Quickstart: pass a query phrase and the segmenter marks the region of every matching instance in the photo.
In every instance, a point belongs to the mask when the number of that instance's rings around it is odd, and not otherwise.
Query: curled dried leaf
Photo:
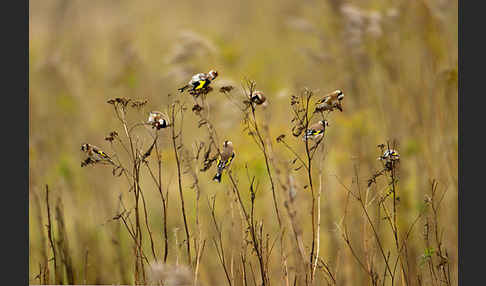
[[[303,125],[297,125],[292,128],[292,132],[293,136],[297,137],[301,135],[301,134],[305,128]]]

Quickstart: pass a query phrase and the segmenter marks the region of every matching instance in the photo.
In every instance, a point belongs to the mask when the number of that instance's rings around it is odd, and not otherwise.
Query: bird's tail
[[[189,86],[190,85],[186,85],[180,88],[178,88],[178,91],[182,92],[180,93],[185,92],[183,91],[189,87]]]
[[[115,162],[110,158],[106,158],[106,160],[110,163],[115,166],[117,166]]]
[[[217,181],[219,184],[221,181],[222,173],[218,172],[213,178],[213,181]]]

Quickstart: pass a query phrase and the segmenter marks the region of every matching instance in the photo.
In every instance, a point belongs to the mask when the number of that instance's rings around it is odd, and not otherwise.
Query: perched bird
[[[264,92],[256,90],[258,91],[254,91],[251,97],[250,101],[255,103],[259,105],[263,104],[266,100],[266,98],[263,93]]]
[[[378,160],[395,161],[400,159],[400,155],[399,154],[396,150],[392,149],[388,149],[386,150],[385,150],[382,156],[378,157]]]
[[[340,110],[342,112],[343,111],[342,106],[342,101],[344,97],[343,91],[339,90],[335,90],[334,92],[328,94],[318,101],[314,112],[333,111],[335,107],[336,108]]]
[[[217,167],[217,172],[215,176],[214,175],[213,180],[218,182],[219,183],[221,182],[221,178],[223,170],[227,168],[231,163],[233,159],[235,156],[233,145],[231,141],[225,140],[223,144],[223,147]]]
[[[85,165],[89,163],[107,162],[116,165],[110,157],[104,152],[99,148],[93,145],[86,143],[81,146],[81,151],[84,151],[88,156],[88,158],[84,161]]]
[[[218,76],[218,72],[214,70],[212,70],[207,73],[200,73],[193,75],[191,79],[188,83],[188,84],[178,89],[181,93],[185,91],[186,89],[191,88],[189,91],[191,94],[195,94],[202,90],[207,88],[211,82],[212,81]]]
[[[384,161],[386,170],[391,171],[393,170],[399,161],[400,157],[399,153],[396,150],[392,149],[386,149],[383,154],[382,156],[378,157],[378,160]]]
[[[161,128],[165,128],[168,126],[168,122],[165,118],[164,114],[158,111],[151,111],[149,115],[148,122],[152,127],[153,128],[157,128],[155,129],[160,130]]]
[[[315,139],[322,137],[325,131],[325,128],[329,125],[327,120],[322,120],[309,126],[304,135],[303,138],[304,142],[306,139],[306,138],[314,140]]]

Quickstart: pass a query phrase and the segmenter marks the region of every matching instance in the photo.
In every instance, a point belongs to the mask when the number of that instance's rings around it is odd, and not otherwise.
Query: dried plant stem
[[[394,271],[393,273],[389,264],[389,260],[385,254],[384,248],[380,238],[376,229],[372,221],[363,199],[360,190],[356,196],[351,190],[338,180],[339,183],[345,188],[347,192],[351,195],[358,201],[360,206],[364,213],[367,220],[371,227],[376,241],[385,263],[386,269],[390,275],[392,285],[394,285]],[[357,260],[368,275],[372,276],[372,273],[369,273],[367,268],[363,264],[352,248],[349,238],[346,233],[345,240],[348,246]],[[359,178],[356,169],[355,170],[356,183],[358,186],[358,190],[359,190]]]
[[[45,282],[46,278],[46,274],[45,269],[49,268],[48,267],[48,263],[47,252],[45,247],[46,243],[46,239],[44,234],[43,225],[43,220],[41,210],[42,210],[39,196],[36,191],[32,191],[31,193],[34,197],[33,202],[35,205],[36,216],[39,223],[38,225],[39,229],[40,239],[40,246],[41,259],[42,263],[39,263],[40,269],[41,269],[39,275],[39,284],[48,284],[46,283]],[[42,272],[44,276],[44,280],[42,280]],[[44,264],[44,266],[41,265]]]
[[[176,143],[176,139],[181,136],[182,132],[182,127],[176,136],[175,121],[176,116],[175,111],[175,104],[173,104],[171,110],[171,121],[173,125],[171,129],[172,133],[172,143],[175,157],[177,166],[178,178],[178,183],[179,191],[181,202],[181,208],[186,236],[186,241],[188,260],[188,264],[191,265],[191,255],[190,240],[190,236],[187,221],[185,210],[184,199],[182,188],[182,182],[181,165],[178,152],[178,147]],[[182,113],[182,107],[180,111]],[[182,119],[181,124],[182,126]]]
[[[84,280],[84,284],[87,284],[88,278],[88,261],[89,249],[87,249],[85,253],[84,266],[84,275],[85,273]]]
[[[122,124],[124,130],[130,144],[130,150],[129,154],[132,165],[132,173],[131,171],[132,180],[131,184],[134,192],[135,204],[135,230],[132,237],[134,240],[136,246],[134,251],[136,259],[135,264],[135,279],[136,283],[145,283],[146,279],[145,274],[142,244],[143,239],[140,218],[139,204],[140,192],[140,160],[137,156],[133,142],[132,136],[127,125],[125,106],[121,106],[121,110],[119,110],[120,106],[114,105],[115,112],[117,117]],[[128,225],[124,222],[128,230]],[[140,277],[140,272],[143,275]]]
[[[247,212],[241,199],[240,192],[238,187],[230,171],[228,174],[233,187],[233,192],[236,196],[240,204],[241,209],[243,213],[249,229],[253,247],[257,256],[259,263],[261,277],[262,281],[262,285],[267,285],[268,283],[262,253],[261,244],[257,235],[255,226],[254,221],[254,199],[253,183],[250,188],[250,192],[253,193],[251,201],[251,211],[249,216]]]
[[[314,277],[316,269],[318,263],[320,246],[320,229],[321,217],[320,213],[321,199],[321,195],[323,186],[322,179],[322,166],[324,159],[320,159],[322,160],[319,160],[320,164],[319,169],[319,187],[317,197],[317,230],[316,239],[317,243],[316,248],[316,254],[313,267],[312,275],[312,282],[314,279]],[[324,145],[322,145],[322,149],[321,151],[323,154]]]
[[[201,259],[203,255],[205,246],[206,240],[202,240],[202,246],[200,246],[196,252],[196,262],[194,274],[194,285],[197,285],[199,268]]]
[[[58,234],[58,250],[60,250],[60,254],[61,262],[63,263],[65,271],[67,278],[67,283],[74,284],[75,279],[74,274],[72,259],[69,250],[68,240],[65,227],[62,204],[59,197],[55,208]]]
[[[151,232],[148,220],[148,216],[147,212],[145,199],[143,193],[140,188],[140,192],[142,199],[143,206],[144,208],[144,212],[145,222],[151,245],[151,248],[153,256],[156,262],[157,260],[158,262],[157,256],[155,250],[154,243],[152,235],[152,230]]]
[[[291,225],[296,243],[297,248],[299,256],[301,260],[303,266],[306,267],[307,260],[305,258],[305,254],[303,241],[302,236],[302,231],[300,225],[297,221],[296,213],[296,209],[294,206],[294,202],[295,198],[292,194],[294,186],[292,178],[289,172],[288,174],[286,186],[281,183],[282,188],[284,189],[288,188],[288,200],[284,203]]]
[[[62,284],[62,279],[58,269],[57,256],[56,249],[54,245],[53,233],[52,228],[51,217],[49,201],[49,189],[47,184],[46,186],[46,198],[47,214],[48,222],[47,226],[48,238],[53,254],[54,271],[55,281],[56,284]]]
[[[285,229],[282,233],[280,240],[280,252],[282,268],[282,272],[283,278],[285,282],[284,286],[289,286],[289,272],[288,267],[287,256],[284,252],[284,239]]]
[[[232,286],[232,281],[230,277],[229,272],[226,265],[224,253],[224,249],[222,239],[222,234],[221,230],[218,226],[218,225],[215,214],[215,197],[212,198],[212,203],[208,202],[209,207],[211,211],[211,215],[213,223],[215,227],[217,235],[217,242],[214,238],[212,238],[214,246],[217,252],[217,255],[222,266],[228,283],[228,285]]]
[[[156,178],[149,165],[146,161],[146,167],[147,167],[152,178],[156,185],[162,201],[163,221],[163,226],[164,248],[164,256],[163,260],[165,264],[166,263],[169,251],[168,244],[167,218],[167,207],[168,195],[164,196],[162,188],[162,163],[161,156],[157,143],[155,146],[157,161],[157,168],[158,174],[157,178]],[[156,141],[159,136],[157,132]]]
[[[276,194],[275,189],[275,185],[270,168],[270,163],[267,146],[259,128],[256,117],[256,112],[255,106],[251,101],[251,99],[255,90],[256,84],[254,81],[247,80],[246,82],[248,90],[246,94],[247,101],[249,102],[249,106],[251,110],[251,120],[247,113],[247,109],[239,109],[244,113],[245,119],[249,121],[247,121],[247,126],[250,130],[250,134],[254,140],[256,144],[264,156],[267,173],[271,185],[274,208],[279,226],[280,228],[282,225],[281,220],[279,212]]]
[[[310,265],[309,263],[310,268],[310,272],[311,282],[313,281],[314,273],[315,268],[313,267],[314,261],[313,263],[315,253],[316,235],[316,219],[315,215],[316,211],[315,207],[316,203],[315,191],[314,190],[312,176],[312,157],[311,152],[309,148],[309,141],[308,136],[305,136],[305,148],[307,159],[307,173],[309,185],[311,190],[312,202],[311,214],[312,232],[312,240],[310,256]],[[310,119],[308,113],[310,100],[312,96],[312,92],[309,90],[305,91],[306,98],[305,105],[305,116],[304,123],[305,129],[303,130],[308,130],[310,123]]]

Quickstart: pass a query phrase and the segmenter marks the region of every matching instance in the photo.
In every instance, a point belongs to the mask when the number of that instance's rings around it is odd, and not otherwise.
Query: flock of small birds
[[[193,75],[190,81],[178,90],[182,93],[187,90],[189,94],[196,96],[207,93],[211,89],[210,85],[217,77],[219,73],[215,70],[211,70],[207,73],[200,73]],[[342,102],[344,98],[344,93],[340,90],[335,90],[318,100],[314,112],[334,111],[336,109],[343,112]],[[116,166],[112,158],[99,148],[90,144],[86,143],[81,146],[81,151],[85,152],[88,157],[81,163],[82,167],[87,165],[96,163],[107,164]],[[222,151],[220,154],[216,173],[212,180],[220,183],[223,171],[229,167],[235,156],[233,144],[230,140],[224,140]],[[304,134],[301,140],[316,140],[321,138],[329,124],[327,120],[321,120],[310,125]],[[168,116],[159,111],[150,111],[147,123],[157,130],[163,129],[170,126]],[[400,156],[396,150],[392,149],[386,149],[383,154],[378,159],[389,163],[399,160]],[[266,98],[263,92],[256,90],[251,95],[250,100],[246,103],[260,105],[266,103]]]

